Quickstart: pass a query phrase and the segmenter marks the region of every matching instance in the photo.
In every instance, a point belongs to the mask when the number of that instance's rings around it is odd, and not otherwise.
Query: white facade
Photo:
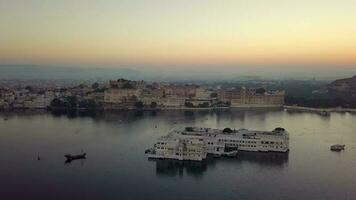
[[[148,156],[150,158],[163,158],[183,160],[201,160],[205,159],[207,154],[218,155],[216,156],[229,155],[235,155],[239,151],[271,152],[289,152],[289,133],[282,128],[277,128],[274,130],[269,132],[263,131],[255,131],[244,129],[234,130],[227,132],[219,129],[188,127],[184,130],[173,130],[166,136],[159,138],[153,149],[150,149]],[[192,152],[196,153],[197,157],[191,157],[196,154],[189,154]],[[196,151],[191,151],[193,149]]]
[[[148,158],[161,158],[181,160],[187,160],[200,161],[206,158],[207,154],[204,143],[202,138],[182,138],[176,137],[172,135],[168,135],[159,139],[150,153]]]
[[[135,89],[114,89],[113,88],[106,90],[104,93],[104,102],[109,103],[124,103],[128,101],[130,101],[131,98],[135,96],[138,96],[139,92],[139,90]]]

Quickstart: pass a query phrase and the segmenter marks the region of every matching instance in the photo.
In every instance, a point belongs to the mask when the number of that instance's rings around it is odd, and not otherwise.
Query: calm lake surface
[[[293,113],[280,110],[258,110],[197,111],[126,112],[69,115],[47,113],[9,114],[0,113],[0,199],[180,199],[203,199],[207,200],[228,199],[356,199],[356,115],[349,113],[332,113],[327,117],[312,113]],[[289,154],[271,153],[239,153],[238,158],[212,159],[202,163],[167,161],[148,161],[143,151],[152,146],[157,138],[166,134],[173,127],[189,125],[218,128],[228,127],[261,130],[272,130],[276,127],[285,127],[290,134],[290,150]],[[64,154],[81,152],[83,150],[89,154],[86,160],[78,160],[65,164]],[[330,145],[342,142],[346,144],[346,150],[342,152],[330,152]],[[36,160],[39,153],[41,160]]]

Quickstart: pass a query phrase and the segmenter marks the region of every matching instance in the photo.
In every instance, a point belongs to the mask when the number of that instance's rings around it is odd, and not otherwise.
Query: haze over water
[[[281,110],[259,110],[203,111],[180,111],[99,113],[87,115],[55,115],[47,113],[37,114],[0,114],[0,177],[1,199],[354,199],[356,195],[356,131],[356,115],[348,113],[333,113],[327,118],[314,113],[291,113]],[[289,154],[263,153],[240,153],[236,159],[214,159],[201,163],[162,161],[148,161],[143,151],[153,145],[156,139],[174,127],[189,125],[218,128],[232,127],[259,130],[271,130],[277,127],[284,127],[290,132],[290,150]],[[65,165],[63,155],[69,153],[79,153],[82,149],[88,153],[88,159],[75,161]],[[330,145],[341,142],[346,143],[346,150],[342,152],[330,152]],[[36,160],[39,153],[41,160]]]

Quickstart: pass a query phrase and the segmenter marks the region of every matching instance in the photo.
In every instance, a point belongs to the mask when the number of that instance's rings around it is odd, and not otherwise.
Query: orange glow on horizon
[[[0,5],[0,24],[2,24],[2,35],[0,39],[0,63],[58,64],[103,65],[175,65],[230,65],[272,65],[289,64],[342,65],[356,68],[356,4],[349,0],[333,1],[326,1],[318,0],[314,2],[303,0],[297,2],[289,0],[284,1],[274,0],[268,2],[246,1],[222,1],[218,3],[212,0],[207,0],[203,2],[192,2],[188,1],[163,3],[155,0],[149,3],[143,1],[139,3],[119,1],[88,2],[79,0],[71,5],[61,2],[56,3],[50,2],[46,4],[31,0],[24,5],[8,0]]]

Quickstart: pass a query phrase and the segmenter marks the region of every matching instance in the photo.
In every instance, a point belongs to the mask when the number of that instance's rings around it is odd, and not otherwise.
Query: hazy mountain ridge
[[[103,68],[95,68],[73,67],[49,67],[33,65],[0,65],[0,79],[87,79],[115,79],[118,77],[123,77],[133,79],[140,76],[140,72],[132,69],[120,68],[116,69],[110,68],[101,69]]]
[[[262,80],[266,79],[277,80],[289,80],[293,79],[298,80],[310,80],[315,79],[333,81],[336,79],[348,77],[351,74],[356,74],[356,69],[344,70],[332,70],[328,72],[324,70],[320,71],[316,70],[311,70],[308,72],[302,71],[297,68],[284,70],[279,70],[275,71],[271,70],[253,70],[255,69],[246,70],[238,69],[224,70],[217,66],[213,67],[208,70],[191,67],[190,69],[175,69],[141,68],[143,69],[127,67],[101,67],[57,66],[22,65],[12,65],[0,64],[0,79],[13,80],[18,80],[23,79],[27,80],[38,79],[49,80],[59,79],[72,80],[105,80],[123,78],[134,80],[156,81],[179,82],[193,82],[216,81],[232,81],[255,80]]]
[[[57,79],[80,80],[105,80],[121,78],[134,80],[157,81],[180,82],[184,82],[212,80],[254,80],[261,78],[258,76],[246,76],[242,74],[221,72],[217,71],[193,70],[169,70],[147,69],[143,69],[141,70],[125,68],[103,67],[71,67],[53,66],[49,67],[45,66],[29,65],[0,65],[0,79],[25,79],[29,80],[34,79]]]
[[[331,83],[327,85],[327,88],[332,91],[341,92],[356,94],[356,76],[354,76],[350,78],[340,79],[336,80]]]

